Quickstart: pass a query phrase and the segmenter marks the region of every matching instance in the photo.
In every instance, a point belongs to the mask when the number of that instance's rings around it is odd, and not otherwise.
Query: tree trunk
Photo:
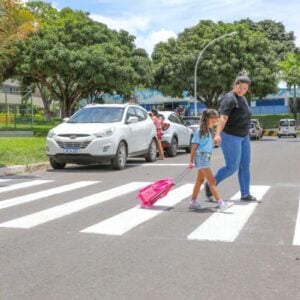
[[[52,100],[47,94],[46,89],[43,85],[37,84],[37,86],[41,95],[42,101],[43,101],[44,109],[44,117],[47,122],[51,122],[52,119],[50,110],[50,106],[52,102]]]

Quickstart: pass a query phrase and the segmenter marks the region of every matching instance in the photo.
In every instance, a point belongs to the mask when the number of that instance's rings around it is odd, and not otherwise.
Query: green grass
[[[46,154],[45,147],[46,141],[45,137],[17,137],[1,138],[0,136],[0,167],[15,165],[27,165],[40,162],[44,162],[48,161]]]

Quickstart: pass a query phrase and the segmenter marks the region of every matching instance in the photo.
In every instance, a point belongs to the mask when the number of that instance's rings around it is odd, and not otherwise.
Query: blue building
[[[287,114],[292,112],[293,95],[293,91],[286,88],[279,88],[277,93],[267,95],[264,99],[256,99],[255,101],[251,101],[251,106],[252,114],[254,115]],[[299,87],[296,91],[297,99],[297,111],[300,112],[300,91]]]
[[[157,108],[159,110],[168,110],[177,111],[184,115],[194,115],[195,103],[194,99],[190,97],[182,98],[167,97],[163,95],[160,91],[153,89],[148,89],[144,90],[139,90],[134,92],[134,98],[138,104],[139,104],[149,111],[153,108]],[[198,101],[197,102],[197,112],[200,113],[206,108],[206,105]]]

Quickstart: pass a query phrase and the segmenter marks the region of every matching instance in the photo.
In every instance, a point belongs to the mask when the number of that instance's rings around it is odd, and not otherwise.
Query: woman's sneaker
[[[248,196],[241,197],[241,200],[244,201],[252,202],[253,201],[258,201],[257,198],[251,195],[246,195]]]
[[[190,200],[188,206],[189,209],[201,209],[202,207],[200,203],[198,201],[194,200]]]
[[[222,212],[233,206],[235,204],[232,202],[226,202],[222,200],[218,202],[219,211]]]

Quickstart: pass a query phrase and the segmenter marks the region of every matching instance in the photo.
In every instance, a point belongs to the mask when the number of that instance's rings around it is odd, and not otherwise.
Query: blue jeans
[[[226,165],[218,170],[215,175],[216,185],[232,175],[238,170],[238,175],[239,183],[240,187],[241,197],[244,197],[250,195],[250,157],[251,153],[250,140],[249,136],[244,137],[240,137],[232,135],[222,132],[221,135],[222,142],[221,143],[221,147],[224,157]]]

